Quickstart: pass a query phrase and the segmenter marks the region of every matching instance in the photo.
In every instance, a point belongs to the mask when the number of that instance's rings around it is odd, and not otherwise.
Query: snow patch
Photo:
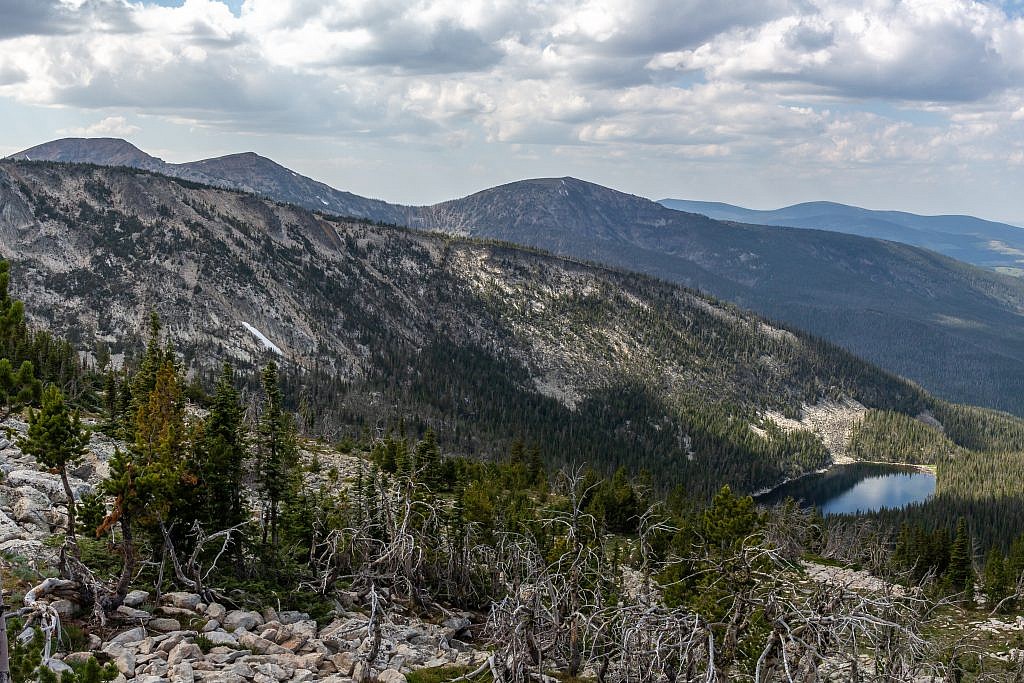
[[[324,200],[324,199],[319,196],[316,196],[317,199],[325,206],[329,206],[329,202]]]
[[[252,334],[269,350],[282,357],[285,355],[280,348],[276,345],[260,331],[249,323],[247,322],[242,322],[242,325]]]

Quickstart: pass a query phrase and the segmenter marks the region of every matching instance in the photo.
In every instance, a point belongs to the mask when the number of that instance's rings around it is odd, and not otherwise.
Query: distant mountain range
[[[754,210],[723,203],[663,198],[659,203],[671,209],[700,214],[719,220],[766,225],[818,229],[889,240],[929,249],[962,261],[1014,275],[1024,275],[1024,229],[1008,224],[989,221],[966,215],[943,215],[927,216],[898,211],[877,211],[831,202],[808,202],[773,210]]]
[[[572,178],[533,179],[512,183],[428,207],[397,206],[335,190],[256,155],[236,155],[186,164],[166,164],[119,140],[51,142],[18,154],[16,158],[133,166],[198,182],[244,191],[328,213],[526,245],[569,257],[645,273],[702,290],[837,343],[891,371],[899,373],[950,399],[1024,413],[1024,280],[973,266],[925,249],[894,242],[831,231],[775,227],[717,220]]]

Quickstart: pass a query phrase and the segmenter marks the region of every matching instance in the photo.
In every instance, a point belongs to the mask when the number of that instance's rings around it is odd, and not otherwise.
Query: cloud
[[[969,0],[598,0],[246,0],[236,13],[217,0],[188,0],[174,7],[124,0],[0,0],[0,96],[20,103],[82,112],[87,122],[114,110],[126,113],[76,128],[77,134],[128,134],[132,115],[146,115],[204,130],[348,140],[374,138],[405,149],[410,142],[439,149],[495,149],[520,155],[523,145],[547,146],[562,158],[692,159],[759,167],[866,168],[872,164],[907,165],[1020,162],[1024,127],[1024,18],[996,3]]]
[[[658,54],[650,63],[650,67],[703,71],[708,78],[787,85],[808,95],[823,94],[849,98],[874,97],[893,100],[953,102],[978,100],[1022,82],[1024,70],[1020,54],[1024,43],[1024,21],[1009,18],[1000,8],[966,0],[844,2],[817,1],[796,12],[755,27],[726,31],[694,49]]]
[[[140,127],[128,123],[127,119],[122,116],[110,116],[90,125],[83,127],[75,127],[58,130],[59,134],[83,137],[123,137],[130,136],[140,131]]]

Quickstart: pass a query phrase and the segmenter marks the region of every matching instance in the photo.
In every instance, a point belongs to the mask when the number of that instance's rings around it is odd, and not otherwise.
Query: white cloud
[[[74,127],[58,130],[58,134],[80,137],[123,137],[130,136],[141,131],[140,127],[129,123],[124,116],[109,116],[93,124],[82,127]]]
[[[499,158],[572,160],[582,165],[613,158],[637,165],[691,159],[776,170],[802,163],[811,179],[846,169],[916,167],[930,174],[927,164],[1020,163],[1024,113],[1024,20],[1008,15],[999,4],[975,0],[579,0],[245,0],[237,16],[217,0],[188,0],[176,8],[123,0],[0,0],[0,97],[12,102],[80,112],[83,123],[63,130],[83,135],[125,135],[138,132],[136,115],[195,130],[311,137],[330,141],[374,138],[403,151],[413,144]],[[93,123],[112,109],[127,113]],[[547,154],[525,147],[549,145]],[[481,162],[467,157],[465,169]]]

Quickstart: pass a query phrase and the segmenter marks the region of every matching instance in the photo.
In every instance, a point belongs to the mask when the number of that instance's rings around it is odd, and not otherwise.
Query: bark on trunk
[[[71,548],[72,554],[76,559],[80,559],[80,551],[77,545],[76,530],[76,506],[73,492],[71,488],[67,474],[66,468],[61,467],[59,471],[64,490],[67,498],[67,513],[68,519],[66,533],[67,541]]]

